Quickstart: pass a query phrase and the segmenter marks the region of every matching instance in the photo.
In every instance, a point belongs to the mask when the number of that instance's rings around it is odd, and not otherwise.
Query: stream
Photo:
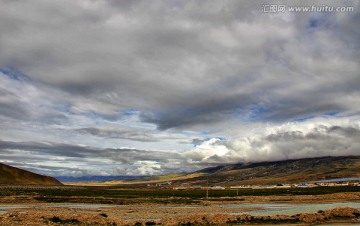
[[[315,213],[320,210],[324,211],[338,207],[351,207],[360,210],[360,202],[336,202],[338,203],[315,204],[294,204],[272,203],[250,203],[234,204],[214,205],[211,206],[214,207],[224,208],[224,213],[232,214],[236,215],[245,214],[249,214],[255,216],[260,215],[264,216],[279,215],[292,215],[300,213]],[[87,209],[108,208],[117,207],[117,205],[93,204],[66,203],[52,203],[54,204],[39,205],[33,204],[29,205],[23,204],[0,204],[0,215],[12,210],[13,209],[40,208],[68,208]],[[226,208],[255,208],[251,211],[241,212],[226,212]],[[200,206],[180,206],[177,208],[207,208]],[[172,207],[164,206],[164,208],[170,208]]]

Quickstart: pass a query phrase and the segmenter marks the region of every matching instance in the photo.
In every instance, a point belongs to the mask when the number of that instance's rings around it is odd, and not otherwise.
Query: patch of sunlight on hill
[[[360,168],[360,161],[358,161],[356,162],[352,165],[352,168]]]
[[[153,176],[147,179],[150,180],[170,180],[176,178],[178,178],[184,176],[184,174],[166,174],[168,175],[163,175]]]
[[[181,180],[190,179],[206,175],[206,173],[193,173],[191,174],[173,174],[154,176],[149,178],[143,179],[139,179],[135,181],[114,180],[112,181],[98,181],[78,182],[64,182],[65,185],[90,186],[106,186],[123,185],[127,185],[134,184],[132,185],[141,184],[147,184],[170,181],[174,181]]]

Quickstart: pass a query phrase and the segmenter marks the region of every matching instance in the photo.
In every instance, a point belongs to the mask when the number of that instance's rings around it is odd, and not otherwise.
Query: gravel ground
[[[164,208],[164,206],[156,206],[151,205],[147,206],[137,205],[139,206],[125,206],[122,208],[82,209],[66,208],[44,208],[20,209],[9,212],[0,216],[0,225],[16,226],[61,225],[212,225],[249,224],[282,223],[286,224],[291,223],[305,224],[313,223],[336,222],[360,224],[360,212],[352,208],[337,208],[312,214],[302,213],[290,216],[285,215],[267,216],[252,216],[247,214],[237,215],[222,214],[217,208],[207,207],[204,212],[204,208]]]
[[[267,216],[253,216],[244,213],[256,209],[254,208],[235,208],[223,204],[258,203],[285,203],[289,204],[304,203],[323,203],[339,201],[341,202],[348,201],[360,201],[360,193],[336,193],[338,194],[307,196],[264,196],[266,197],[257,196],[241,197],[241,200],[229,200],[228,198],[212,200],[212,199],[205,200],[198,204],[189,205],[181,204],[142,204],[120,205],[115,206],[107,205],[95,205],[91,208],[85,208],[88,206],[73,206],[65,207],[60,204],[38,203],[34,202],[25,204],[22,199],[19,200],[15,197],[7,197],[0,200],[4,203],[16,203],[27,208],[11,209],[7,212],[0,215],[0,225],[9,226],[18,226],[58,225],[217,225],[260,224],[286,224],[307,225],[328,223],[330,222],[342,225],[347,224],[351,224],[360,225],[360,214],[359,210],[351,208],[337,208],[326,211],[320,211],[317,213],[301,213],[290,216],[285,215]]]

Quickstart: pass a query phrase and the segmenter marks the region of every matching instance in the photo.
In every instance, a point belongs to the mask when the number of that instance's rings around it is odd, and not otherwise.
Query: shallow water
[[[339,207],[351,207],[360,210],[360,202],[340,202],[338,203],[314,204],[292,204],[270,203],[251,203],[235,204],[213,205],[205,207],[199,206],[180,206],[176,208],[204,208],[213,207],[224,208],[224,213],[232,214],[237,215],[244,214],[269,216],[274,215],[292,215],[300,213],[315,213],[322,209],[323,211]],[[13,209],[28,208],[70,208],[85,209],[108,208],[117,207],[118,205],[91,204],[68,203],[55,203],[51,204],[39,205],[7,204],[0,205],[0,214],[3,214]],[[241,209],[246,208],[254,208],[254,210],[243,212],[227,212],[225,208],[237,208]],[[172,207],[164,205],[165,210]]]
[[[284,204],[270,203],[272,204],[267,203],[247,204],[231,204],[227,207],[250,208],[262,208],[259,210],[247,211],[240,214],[250,214],[255,216],[258,215],[266,216],[277,215],[292,215],[300,213],[315,213],[322,209],[323,211],[339,207],[348,207],[355,208],[360,210],[360,203],[352,202],[340,202],[342,203],[337,203],[315,204]],[[237,214],[236,212],[232,214]],[[228,205],[223,205],[226,206]]]
[[[0,205],[0,215],[12,210],[12,209],[16,209],[37,208],[69,208],[88,209],[104,208],[109,207],[115,207],[118,205],[113,205],[95,204],[67,203],[58,203],[54,204],[50,203],[50,204],[33,205],[15,204],[4,204]]]
[[[13,209],[24,208],[29,208],[32,206],[28,206],[23,204],[3,204],[5,205],[0,205],[0,215],[5,213]]]

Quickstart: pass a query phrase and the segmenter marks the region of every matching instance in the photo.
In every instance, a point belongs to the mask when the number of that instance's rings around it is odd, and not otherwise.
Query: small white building
[[[225,190],[225,187],[219,186],[214,186],[209,188],[212,190]]]

